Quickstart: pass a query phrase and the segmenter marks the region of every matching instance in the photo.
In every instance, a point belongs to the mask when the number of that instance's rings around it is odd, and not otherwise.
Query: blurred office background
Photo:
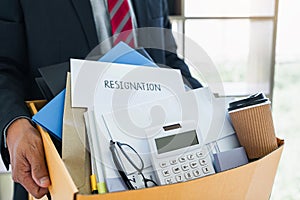
[[[261,91],[268,95],[272,100],[273,115],[277,137],[285,139],[285,146],[278,170],[270,200],[289,200],[300,199],[300,164],[297,159],[300,149],[300,135],[298,131],[300,127],[299,115],[300,111],[300,97],[297,92],[300,88],[300,27],[297,22],[300,18],[300,0],[294,0],[214,0],[181,0],[176,1],[169,0],[171,7],[176,7],[172,12],[173,31],[184,33],[188,38],[193,40],[203,48],[213,61],[223,82],[224,90],[214,91],[230,96],[240,97]],[[181,38],[176,38],[182,55],[188,57],[194,49],[189,49],[188,42]],[[197,61],[193,60],[193,64],[197,65]],[[195,76],[199,74],[195,70]],[[202,65],[200,59],[198,64]]]
[[[271,197],[272,200],[291,199],[300,199],[300,164],[297,160],[300,149],[300,132],[299,107],[300,98],[297,92],[300,88],[300,27],[297,22],[300,17],[300,0],[294,0],[222,0],[168,0],[174,32],[178,33],[176,38],[181,56],[186,57],[195,52],[189,48],[189,44],[181,34],[194,41],[204,49],[215,64],[223,83],[224,91],[214,91],[223,95],[239,97],[262,91],[272,99],[273,113],[277,137],[285,139],[285,148],[280,162]],[[9,173],[0,174],[0,200],[11,199],[12,186]],[[200,75],[196,70],[192,69],[194,75],[205,82],[205,78]],[[201,61],[193,60],[193,66],[201,65]]]

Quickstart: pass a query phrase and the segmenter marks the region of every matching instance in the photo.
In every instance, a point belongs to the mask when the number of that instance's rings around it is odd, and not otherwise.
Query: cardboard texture
[[[235,110],[229,112],[230,117],[231,119],[237,135],[241,144],[245,149],[249,159],[255,159],[260,158],[268,154],[273,151],[278,147],[273,122],[271,110],[270,103],[260,104],[253,106]]]
[[[284,146],[282,140],[277,139],[279,148],[260,159],[243,166],[191,181],[175,184],[144,189],[129,191],[110,193],[99,195],[95,195],[79,194],[77,189],[72,179],[63,163],[50,139],[49,135],[39,127],[44,143],[46,158],[48,164],[50,176],[52,184],[49,188],[53,200],[110,200],[128,199],[132,200],[149,199],[200,199],[223,199],[234,200],[247,199],[251,200],[262,199],[269,199],[278,165]],[[31,102],[30,108],[35,111],[35,105]]]
[[[90,157],[87,147],[86,149],[87,139],[85,125],[84,121],[83,114],[86,110],[81,108],[71,108],[71,98],[70,91],[71,93],[70,77],[70,73],[68,73],[67,78],[66,88],[65,103],[63,121],[63,131],[62,138],[63,136],[62,153],[62,159],[72,178],[80,193],[91,193],[90,180],[89,178],[91,170],[90,161]]]

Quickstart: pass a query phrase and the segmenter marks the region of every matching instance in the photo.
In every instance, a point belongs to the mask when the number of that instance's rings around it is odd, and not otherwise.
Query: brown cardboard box
[[[94,195],[80,194],[67,170],[57,152],[48,134],[39,127],[38,127],[43,139],[47,163],[52,184],[49,188],[53,200],[121,200],[160,199],[218,199],[240,200],[243,199],[261,199],[259,200],[269,199],[278,165],[283,148],[283,141],[278,139],[278,144],[279,148],[262,158],[258,160],[237,168],[198,179],[182,183],[137,190],[111,193],[99,195]],[[38,102],[30,102],[29,106],[31,110],[35,111],[39,104]]]

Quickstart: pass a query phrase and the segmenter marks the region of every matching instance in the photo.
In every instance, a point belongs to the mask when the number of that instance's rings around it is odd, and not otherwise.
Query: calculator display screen
[[[172,135],[155,139],[156,146],[158,153],[158,154],[165,153],[171,151],[180,149],[199,144],[198,137],[197,139],[197,134],[195,130],[191,131],[189,131]]]

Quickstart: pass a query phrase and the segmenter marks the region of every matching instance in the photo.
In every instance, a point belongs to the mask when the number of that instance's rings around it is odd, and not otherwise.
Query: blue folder
[[[64,108],[65,90],[62,90],[56,97],[43,107],[40,111],[35,114],[32,118],[33,121],[38,124],[42,127],[49,133],[53,135],[53,136],[61,141],[62,135],[62,130],[63,112]]]
[[[109,62],[113,63],[126,64],[144,66],[158,67],[152,60],[150,56],[148,54],[144,49],[135,50],[130,47],[126,44],[122,42],[119,43],[102,57],[98,61],[105,62]]]
[[[31,118],[34,122],[42,127],[49,133],[61,141],[62,137],[62,129],[63,117],[65,94],[65,89],[57,95],[36,114]],[[148,57],[146,51],[143,51],[142,54],[130,47],[126,43],[120,42],[102,57],[98,61],[105,62],[109,62],[123,64],[129,64],[134,65],[154,67],[158,67],[153,61],[149,59],[144,56]]]

